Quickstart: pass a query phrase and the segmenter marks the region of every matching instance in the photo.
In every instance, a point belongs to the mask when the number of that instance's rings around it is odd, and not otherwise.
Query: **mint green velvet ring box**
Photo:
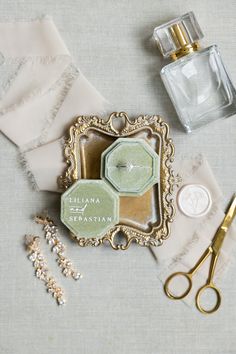
[[[141,196],[155,184],[158,182],[160,177],[159,172],[159,157],[155,151],[143,139],[125,138],[119,138],[107,149],[102,153],[101,170],[101,178],[106,181],[118,192],[120,196]]]
[[[102,236],[112,227],[118,223],[119,219],[119,198],[117,194],[107,183],[101,180],[78,180],[64,193],[61,199],[61,220],[75,236],[92,237],[98,237]]]

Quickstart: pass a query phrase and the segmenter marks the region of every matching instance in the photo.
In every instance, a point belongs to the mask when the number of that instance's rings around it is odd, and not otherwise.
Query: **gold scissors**
[[[229,228],[233,220],[236,215],[236,194],[235,194],[231,203],[221,224],[217,230],[213,239],[210,245],[202,255],[193,268],[186,272],[176,272],[169,276],[166,281],[164,285],[164,290],[166,294],[170,299],[177,300],[182,299],[188,295],[192,287],[192,278],[197,271],[200,267],[211,254],[211,259],[208,276],[206,283],[199,289],[196,295],[196,306],[200,312],[206,314],[210,314],[218,310],[220,306],[221,302],[221,297],[220,290],[214,285],[213,278],[217,262],[224,239]],[[171,281],[175,278],[181,276],[185,277],[188,282],[188,287],[182,294],[177,296],[173,294],[170,290],[169,286]],[[200,299],[203,292],[208,289],[210,289],[214,291],[216,295],[216,303],[214,307],[210,309],[204,309],[200,302]]]

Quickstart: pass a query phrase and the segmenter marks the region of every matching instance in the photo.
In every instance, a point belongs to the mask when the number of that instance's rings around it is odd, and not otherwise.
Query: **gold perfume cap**
[[[193,12],[190,12],[186,14],[169,22],[155,28],[153,35],[161,52],[164,57],[171,57],[175,60],[198,49],[199,47],[198,41],[203,38],[203,34]]]

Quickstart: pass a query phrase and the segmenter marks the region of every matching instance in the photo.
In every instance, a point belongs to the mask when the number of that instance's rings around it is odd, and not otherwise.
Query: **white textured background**
[[[171,302],[164,295],[156,274],[158,266],[147,249],[133,246],[126,252],[115,252],[105,247],[80,249],[64,236],[63,240],[68,244],[68,254],[85,276],[79,284],[61,277],[52,256],[48,258],[50,267],[58,280],[66,290],[68,302],[64,308],[58,308],[51,297],[44,292],[43,284],[33,277],[33,270],[22,246],[23,236],[26,232],[40,232],[29,218],[46,207],[55,214],[58,210],[58,195],[33,192],[18,162],[17,150],[4,136],[0,136],[0,235],[0,354],[94,354],[110,354],[217,353],[221,354],[236,353],[236,291],[235,270],[232,266],[222,284],[223,303],[218,313],[211,316],[203,316],[194,308],[189,308],[180,302]],[[141,113],[158,113],[163,115],[170,124],[176,147],[176,154],[205,152],[227,201],[236,189],[236,116],[217,122],[187,136],[181,129],[172,106],[159,78],[159,72],[163,62],[157,50],[151,46],[149,39],[155,26],[191,10],[195,13],[205,34],[204,45],[217,43],[220,47],[223,58],[233,80],[236,85],[236,4],[234,0],[181,1],[147,0],[117,1],[35,0],[0,0],[0,19],[31,18],[43,14],[51,14],[59,30],[81,70],[102,94],[111,102],[115,110],[125,110],[131,117]],[[45,253],[49,255],[47,248],[44,244]]]

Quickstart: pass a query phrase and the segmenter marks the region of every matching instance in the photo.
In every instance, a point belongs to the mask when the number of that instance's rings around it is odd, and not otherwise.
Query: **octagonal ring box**
[[[120,196],[141,196],[159,181],[159,156],[144,139],[124,138],[119,138],[102,153],[101,170],[101,178],[108,183],[118,192]]]
[[[109,184],[102,180],[93,180],[81,179],[74,183],[61,197],[61,220],[74,235],[84,237],[99,237],[104,235],[111,228],[119,222],[119,196]]]

